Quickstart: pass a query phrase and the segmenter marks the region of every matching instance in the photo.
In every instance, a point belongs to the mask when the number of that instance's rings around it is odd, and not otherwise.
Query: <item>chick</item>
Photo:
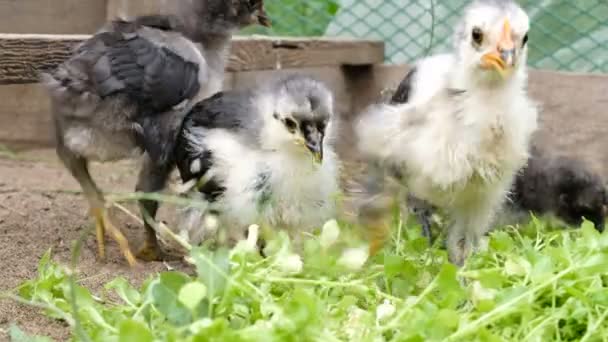
[[[529,217],[530,212],[540,216],[545,215],[552,215],[569,225],[580,226],[584,218],[594,223],[596,229],[602,233],[604,227],[608,202],[608,196],[601,177],[585,167],[583,162],[572,157],[551,156],[535,148],[527,166],[518,174],[505,208],[508,217],[512,215]]]
[[[104,196],[89,174],[88,165],[90,161],[111,161],[145,155],[137,186],[139,192],[156,192],[163,189],[174,164],[171,155],[183,117],[194,103],[220,90],[233,31],[251,24],[269,25],[261,0],[181,0],[175,15],[158,15],[141,17],[130,20],[116,20],[107,24],[92,37],[80,45],[72,56],[52,73],[42,75],[51,98],[57,145],[57,154],[80,185],[89,203],[96,226],[99,258],[105,258],[104,236],[106,229],[118,243],[128,263],[134,265],[136,261],[123,234],[112,222],[107,213]],[[146,260],[155,260],[161,256],[154,230],[146,223],[147,238],[138,256]],[[142,214],[154,217],[158,207],[157,202],[145,201],[141,203]],[[194,41],[202,44],[202,51],[197,48]]]
[[[451,220],[447,235],[447,244],[450,260],[460,266],[476,246],[479,238],[487,230],[496,209],[501,205],[517,171],[524,165],[528,157],[530,139],[537,126],[537,109],[526,93],[527,74],[526,67],[529,20],[525,12],[513,1],[477,0],[465,8],[464,17],[456,28],[453,53],[428,57],[418,62],[414,71],[402,86],[407,88],[408,103],[402,104],[374,104],[362,113],[356,125],[360,153],[386,170],[395,169],[397,177],[405,189],[404,193],[426,202],[446,212]],[[382,231],[377,236],[386,236],[386,225],[375,225],[374,229]]]
[[[218,226],[231,239],[238,239],[251,224],[269,225],[273,227],[305,229],[317,227],[335,216],[336,204],[335,195],[339,193],[338,176],[339,163],[335,152],[332,132],[334,123],[333,96],[329,89],[319,81],[305,76],[293,75],[272,82],[257,89],[223,92],[203,101],[195,106],[185,119],[176,150],[177,163],[182,179],[185,183],[193,181],[198,184],[188,195],[207,204],[206,211],[197,206],[186,209],[180,225],[181,233],[196,245],[213,236],[215,228],[205,224],[208,213],[217,219]]]

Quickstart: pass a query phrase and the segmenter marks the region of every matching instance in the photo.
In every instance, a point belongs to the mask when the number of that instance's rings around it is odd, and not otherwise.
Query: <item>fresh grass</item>
[[[118,278],[107,284],[103,293],[93,293],[72,279],[78,276],[66,267],[53,262],[50,253],[45,254],[40,263],[37,277],[26,282],[11,296],[15,299],[44,309],[47,316],[67,322],[72,328],[74,340],[85,341],[606,341],[608,333],[608,234],[599,234],[588,221],[579,229],[567,230],[553,229],[544,221],[534,220],[525,227],[501,229],[493,232],[480,251],[460,270],[447,262],[446,252],[437,247],[428,248],[417,227],[404,227],[396,223],[392,240],[383,253],[365,261],[366,253],[354,230],[328,222],[321,233],[304,238],[297,254],[286,234],[276,234],[267,247],[267,258],[260,257],[255,251],[253,241],[243,241],[234,250],[196,248],[191,251],[197,276],[172,271],[153,275],[139,288],[132,287],[126,279]],[[16,326],[10,332],[17,341],[27,337]],[[28,337],[32,341],[48,341],[48,339]]]

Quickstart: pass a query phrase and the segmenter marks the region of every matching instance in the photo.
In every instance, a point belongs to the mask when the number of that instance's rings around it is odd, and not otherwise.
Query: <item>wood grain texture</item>
[[[277,70],[287,68],[314,67],[344,65],[360,65],[381,63],[384,59],[384,43],[377,41],[343,40],[337,39],[289,39],[270,37],[235,37],[229,64],[226,69],[231,72],[261,70]],[[51,70],[70,56],[72,48],[89,36],[83,35],[36,35],[0,34],[0,84],[11,84],[34,83],[38,82],[40,72]]]
[[[38,82],[41,72],[45,72],[53,70],[56,66],[65,60],[70,56],[75,45],[84,40],[88,36],[78,35],[47,35],[43,36],[39,35],[0,34],[0,84],[11,84],[34,83]]]
[[[384,62],[384,43],[379,41],[341,39],[317,39],[287,38],[273,37],[235,37],[234,46],[228,67],[228,71],[276,70],[303,67],[316,67],[342,65],[367,65],[380,63]]]
[[[169,13],[170,6],[183,0],[107,0],[107,19],[111,20],[118,17],[125,18],[141,15]]]

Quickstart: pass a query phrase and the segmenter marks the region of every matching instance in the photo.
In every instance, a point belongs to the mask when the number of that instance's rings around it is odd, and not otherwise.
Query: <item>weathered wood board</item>
[[[106,19],[106,0],[0,0],[0,32],[25,33],[66,34],[87,33],[93,33]]]
[[[345,65],[369,65],[384,62],[384,42],[375,41],[340,39],[322,39],[263,37],[257,37],[235,37],[227,70],[232,72],[260,70],[276,70],[280,69]],[[36,83],[39,79],[39,73],[51,70],[70,56],[73,47],[88,37],[81,35],[34,35],[0,34],[0,84]]]

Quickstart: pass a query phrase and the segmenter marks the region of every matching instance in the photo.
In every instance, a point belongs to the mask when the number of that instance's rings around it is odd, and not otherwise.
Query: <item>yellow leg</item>
[[[370,234],[369,255],[372,256],[376,254],[383,248],[388,237],[390,232],[390,230],[387,223],[382,220],[378,220],[368,225],[368,230]]]
[[[136,266],[137,262],[130,249],[128,241],[121,231],[113,225],[104,208],[96,208],[92,210],[97,223],[97,232],[98,246],[101,258],[105,257],[104,234],[106,229],[118,244],[123,255],[131,267]]]
[[[98,251],[98,256],[100,260],[105,260],[106,255],[105,250],[105,232],[104,223],[100,215],[93,213],[93,215],[95,218],[96,231],[96,235]]]

